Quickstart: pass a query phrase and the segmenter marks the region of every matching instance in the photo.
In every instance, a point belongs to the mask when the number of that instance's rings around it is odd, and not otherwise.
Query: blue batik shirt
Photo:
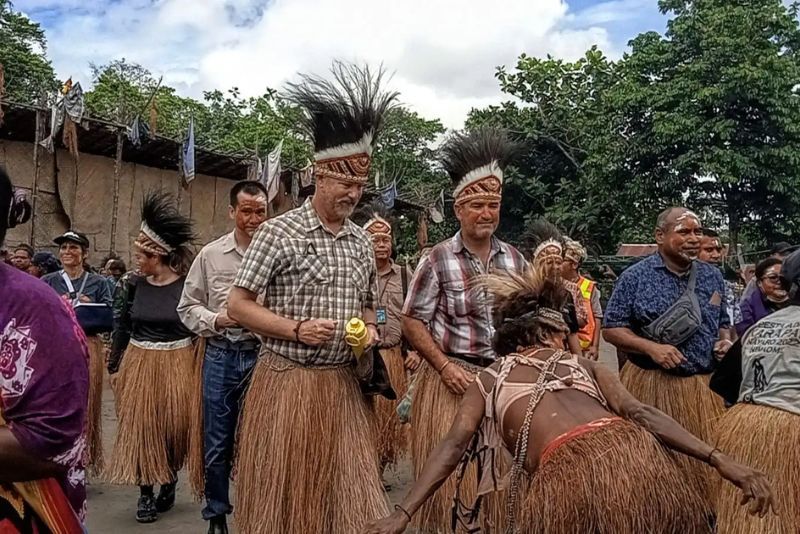
[[[642,336],[642,329],[663,314],[684,292],[688,284],[688,273],[680,276],[668,270],[659,252],[624,271],[617,282],[605,312],[603,328],[629,328],[636,334]],[[683,343],[677,346],[687,361],[671,372],[681,375],[705,374],[713,371],[716,361],[712,350],[719,337],[719,330],[731,325],[725,302],[725,284],[719,269],[703,262],[697,261],[696,292],[702,313],[702,322],[697,332]]]

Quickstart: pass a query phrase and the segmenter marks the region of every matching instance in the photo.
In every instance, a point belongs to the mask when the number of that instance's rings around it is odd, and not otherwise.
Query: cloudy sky
[[[122,57],[142,64],[182,94],[199,98],[204,90],[238,86],[244,95],[258,95],[267,87],[279,88],[299,72],[325,72],[333,58],[381,63],[394,74],[392,82],[406,104],[426,117],[440,117],[448,127],[460,127],[469,109],[497,102],[502,98],[493,75],[496,65],[513,65],[518,54],[575,58],[595,43],[613,58],[622,54],[629,39],[644,30],[664,30],[665,20],[659,13],[654,0],[176,0],[15,0],[14,7],[45,26],[49,53],[60,78],[72,77],[87,86],[90,79],[89,62],[100,64]]]

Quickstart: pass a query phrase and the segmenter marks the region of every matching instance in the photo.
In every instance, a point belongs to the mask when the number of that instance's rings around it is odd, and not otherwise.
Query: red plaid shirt
[[[427,257],[418,266],[412,279],[402,314],[426,323],[434,339],[445,354],[468,360],[482,359],[495,360],[495,354],[491,346],[494,333],[492,323],[492,302],[485,289],[470,288],[470,282],[475,276],[503,271],[521,273],[527,268],[527,263],[522,254],[512,246],[493,237],[488,269],[484,268],[482,262],[465,247],[459,231],[454,237],[435,246]]]

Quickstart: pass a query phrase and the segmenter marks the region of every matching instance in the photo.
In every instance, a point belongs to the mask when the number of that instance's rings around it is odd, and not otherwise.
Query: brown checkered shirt
[[[485,289],[470,287],[471,280],[476,276],[489,273],[508,272],[522,273],[528,266],[522,254],[512,246],[493,237],[488,269],[466,248],[459,232],[453,237],[435,246],[427,257],[418,266],[410,285],[403,311],[404,315],[425,322],[442,352],[484,366],[495,358],[492,342],[494,331],[492,320],[492,301]]]
[[[333,339],[319,347],[311,347],[292,341],[270,338],[263,339],[262,351],[278,355],[301,365],[318,367],[343,365],[354,362],[353,350],[344,342],[344,327],[352,317],[363,317],[363,309],[373,309],[376,280],[376,268],[371,239],[368,233],[348,219],[335,236],[324,227],[309,199],[300,207],[263,223],[256,233],[245,255],[234,285],[257,294],[265,293],[264,305],[276,314],[293,320],[328,319],[336,321],[336,329]]]

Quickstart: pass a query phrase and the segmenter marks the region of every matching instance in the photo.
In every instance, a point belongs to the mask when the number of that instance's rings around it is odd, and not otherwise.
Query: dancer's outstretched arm
[[[387,517],[367,525],[363,531],[367,534],[398,534],[404,532],[412,516],[420,507],[446,480],[453,473],[481,422],[485,407],[483,397],[474,381],[468,388],[462,400],[459,410],[451,427],[444,439],[432,452],[428,458],[419,477],[397,509]]]
[[[771,507],[774,511],[774,497],[766,475],[734,461],[719,450],[706,443],[688,431],[672,418],[654,407],[640,402],[624,387],[615,374],[603,365],[582,359],[583,364],[592,369],[597,382],[612,411],[621,416],[643,427],[653,434],[665,445],[677,451],[693,457],[714,467],[720,475],[740,488],[744,494],[742,504],[750,502],[749,510],[751,514],[766,515]]]

